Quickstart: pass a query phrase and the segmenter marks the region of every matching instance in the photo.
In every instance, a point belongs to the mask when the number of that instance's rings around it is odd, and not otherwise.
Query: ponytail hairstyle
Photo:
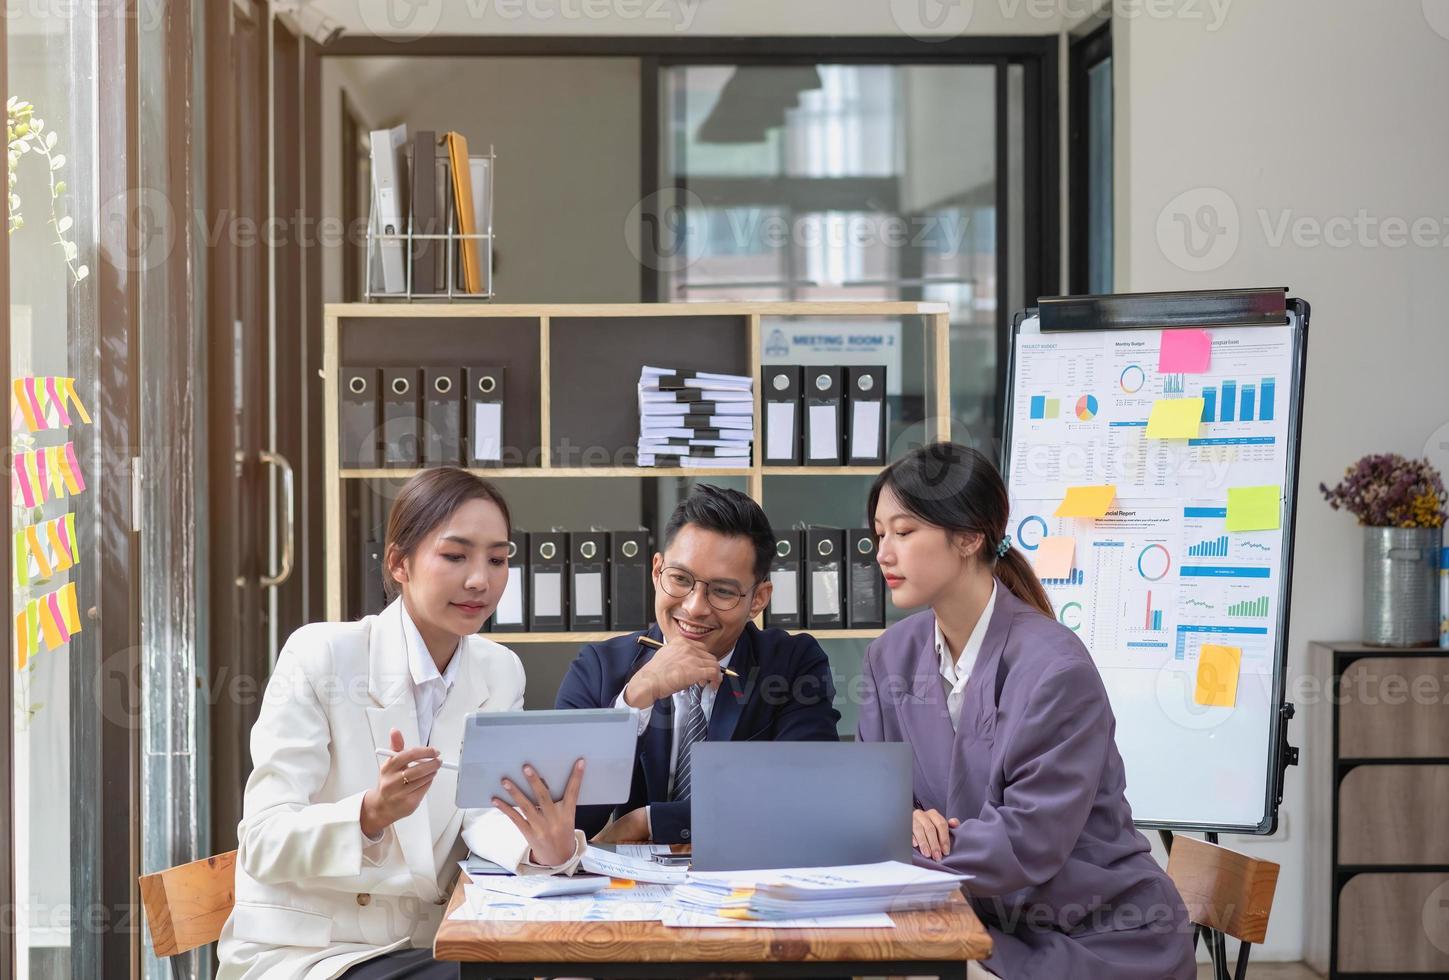
[[[381,573],[386,597],[390,602],[398,596],[400,587],[389,571],[393,554],[405,560],[413,557],[420,544],[461,506],[470,500],[481,499],[494,503],[502,512],[505,527],[511,527],[511,516],[505,498],[493,483],[458,467],[440,466],[425,469],[413,476],[401,489],[392,504],[385,534],[384,559]]]
[[[986,457],[974,449],[955,443],[940,442],[920,447],[884,469],[875,480],[869,494],[867,524],[873,526],[878,501],[883,490],[889,488],[905,510],[919,520],[950,532],[981,534],[983,541],[977,556],[1015,596],[1050,617],[1055,618],[1052,606],[1032,567],[1018,548],[1013,547],[1006,535],[1010,498],[1000,473]]]

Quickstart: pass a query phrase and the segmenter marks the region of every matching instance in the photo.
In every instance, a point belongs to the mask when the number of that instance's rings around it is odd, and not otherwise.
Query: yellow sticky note
[[[1039,578],[1046,579],[1066,579],[1071,573],[1075,547],[1075,538],[1071,536],[1053,536],[1042,538],[1033,557],[1033,566]]]
[[[1116,491],[1115,485],[1101,485],[1099,486],[1079,486],[1069,488],[1063,500],[1054,513],[1058,517],[1098,519],[1105,515],[1115,497]]]
[[[1229,487],[1226,521],[1226,531],[1276,530],[1281,527],[1281,488],[1277,486]]]
[[[1231,708],[1235,706],[1242,653],[1240,648],[1207,644],[1200,648],[1194,698],[1197,705]]]
[[[1197,437],[1203,415],[1204,398],[1191,398],[1163,399],[1155,400],[1145,433],[1148,438],[1176,439]]]

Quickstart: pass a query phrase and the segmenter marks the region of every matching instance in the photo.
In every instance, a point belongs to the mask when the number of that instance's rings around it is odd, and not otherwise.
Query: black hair
[[[982,546],[977,555],[1015,596],[1055,619],[1049,598],[1029,562],[1005,537],[1010,507],[1009,493],[999,472],[989,459],[975,449],[957,443],[940,442],[920,447],[883,470],[874,481],[869,495],[867,523],[874,527],[876,509],[882,491],[888,487],[906,511],[927,524],[953,532],[982,534]]]
[[[756,501],[740,491],[699,483],[677,506],[666,525],[661,551],[667,550],[681,528],[688,524],[729,536],[749,537],[755,551],[753,573],[757,583],[767,577],[774,552],[776,539],[766,514]]]
[[[391,573],[388,557],[394,552],[404,559],[412,557],[423,540],[465,503],[475,498],[493,502],[502,511],[505,527],[511,527],[510,511],[504,497],[493,483],[458,467],[441,466],[425,469],[413,476],[402,488],[392,503],[386,530],[382,573],[385,596],[391,601],[401,590]]]

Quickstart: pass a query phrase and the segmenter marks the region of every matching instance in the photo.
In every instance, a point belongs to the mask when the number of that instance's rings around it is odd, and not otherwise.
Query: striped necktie
[[[686,698],[687,704],[685,723],[678,748],[677,763],[672,799],[676,801],[688,800],[691,792],[691,749],[694,744],[705,739],[707,723],[702,706],[702,689],[698,684],[688,690]]]

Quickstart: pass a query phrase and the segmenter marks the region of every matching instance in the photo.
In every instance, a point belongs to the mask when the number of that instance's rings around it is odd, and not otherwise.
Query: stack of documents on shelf
[[[644,366],[638,385],[640,420],[637,463],[641,466],[687,466],[718,468],[750,467],[754,425],[752,377],[700,372],[689,374],[670,369]]]
[[[877,864],[748,872],[691,873],[686,883],[676,888],[670,901],[671,907],[685,913],[726,919],[763,921],[811,919],[924,910],[939,907],[951,900],[968,876],[924,869],[900,862],[882,862]]]

